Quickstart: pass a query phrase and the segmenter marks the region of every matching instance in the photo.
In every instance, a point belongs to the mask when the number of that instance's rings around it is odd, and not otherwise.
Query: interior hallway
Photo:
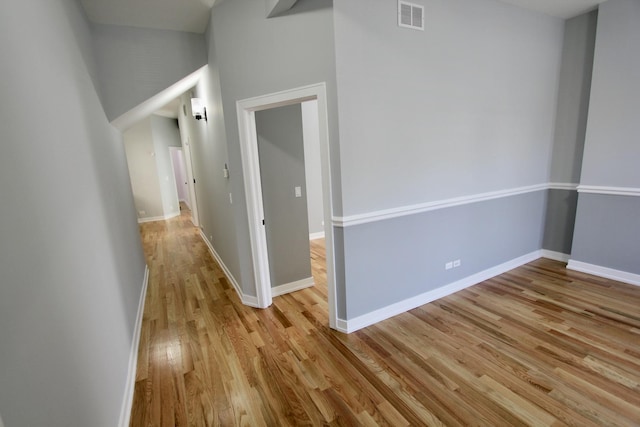
[[[542,259],[463,291],[347,336],[328,328],[323,241],[312,242],[313,272],[317,286],[277,298],[269,309],[259,310],[243,306],[191,223],[188,209],[180,217],[171,220],[140,225],[150,275],[141,337],[131,426],[290,425],[559,425],[637,425],[640,415],[640,289],[566,270],[561,263]]]

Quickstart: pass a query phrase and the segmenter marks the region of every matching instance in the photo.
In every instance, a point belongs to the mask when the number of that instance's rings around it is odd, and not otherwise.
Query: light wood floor
[[[141,228],[147,260],[151,272],[143,322],[131,426],[165,426],[404,425],[454,426],[463,425],[505,426],[520,425],[628,426],[640,424],[640,288],[565,270],[563,264],[541,259],[476,286],[347,336],[328,328],[322,245],[313,244],[313,264],[317,287],[276,298],[272,307],[263,311],[243,306],[218,265],[212,260],[186,213],[170,221],[143,224]]]

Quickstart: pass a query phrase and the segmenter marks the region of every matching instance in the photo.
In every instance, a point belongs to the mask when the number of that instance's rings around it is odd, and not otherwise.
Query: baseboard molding
[[[134,330],[129,361],[125,392],[119,423],[119,427],[129,427],[134,392],[137,367],[139,345],[143,318],[145,302],[149,278],[149,269],[146,265],[139,302],[137,315]]]
[[[325,238],[325,233],[323,230],[322,232],[312,233],[309,234],[309,239],[310,241],[314,240],[323,239]]]
[[[337,328],[340,332],[350,333],[408,311],[467,288],[518,267],[533,261],[541,257],[541,251],[538,250],[525,255],[472,275],[452,283],[413,297],[404,300],[349,320],[338,319]]]
[[[180,211],[178,211],[162,216],[150,217],[138,218],[138,223],[145,223],[149,222],[162,221],[174,218],[175,217],[180,216]]]
[[[566,263],[568,262],[570,258],[570,254],[565,254],[560,252],[543,249],[539,252],[541,252],[541,257],[542,257],[553,260]]]
[[[244,294],[235,278],[225,264],[222,259],[213,247],[211,243],[207,238],[203,231],[199,229],[200,235],[203,240],[208,248],[210,253],[222,269],[227,278],[234,288],[239,297],[244,305],[259,308],[257,297]]]
[[[573,260],[569,260],[567,268],[568,269],[585,273],[633,285],[640,286],[640,275],[610,268]]]
[[[272,297],[275,297],[303,289],[314,286],[315,284],[313,277],[309,277],[304,279],[277,286],[271,289]]]

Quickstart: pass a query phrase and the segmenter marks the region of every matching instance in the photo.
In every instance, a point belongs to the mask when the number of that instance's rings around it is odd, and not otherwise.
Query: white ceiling
[[[571,18],[594,9],[606,0],[501,0],[501,1],[524,8],[540,12],[549,15],[565,19]]]
[[[92,22],[105,24],[203,33],[208,23],[211,7],[223,0],[81,0],[89,18]],[[607,0],[502,0],[503,1],[521,7],[565,19],[573,17],[593,9],[599,4]]]
[[[178,119],[179,110],[181,105],[180,98],[176,98],[171,101],[165,105],[154,112],[154,114],[169,118]]]
[[[89,18],[94,23],[137,27],[203,33],[208,23],[211,9],[219,0],[80,0]]]

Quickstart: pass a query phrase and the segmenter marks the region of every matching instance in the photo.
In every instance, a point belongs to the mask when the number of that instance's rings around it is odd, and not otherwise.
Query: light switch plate
[[[295,189],[295,197],[298,198],[302,197],[301,187],[300,186],[296,186]]]

